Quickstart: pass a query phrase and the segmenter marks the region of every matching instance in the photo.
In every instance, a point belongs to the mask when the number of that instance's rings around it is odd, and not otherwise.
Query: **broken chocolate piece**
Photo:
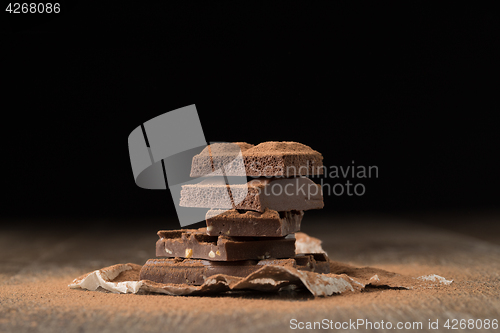
[[[267,176],[267,177],[276,176],[286,177],[319,175],[323,173],[322,155],[308,146],[297,142],[264,142],[243,152],[243,157],[247,176],[254,176],[258,177]]]
[[[207,147],[199,154],[193,157],[191,172],[191,177],[196,177],[216,175],[222,175],[222,173],[210,174],[224,166],[226,176],[283,177],[304,176],[319,175],[323,174],[322,155],[308,146],[297,142],[276,142],[270,141],[261,143],[256,146],[251,145],[247,143],[214,143]],[[211,157],[211,165],[207,164],[207,156]],[[241,152],[242,158],[234,158]],[[243,169],[241,162],[245,163]]]
[[[183,185],[181,191],[180,206],[183,207],[216,208],[226,208],[228,209],[233,208],[233,201],[230,196],[229,187],[225,182],[223,177],[209,177],[196,184]]]
[[[226,185],[223,180],[216,178],[216,182],[208,178],[197,184],[182,185],[180,206],[188,207],[212,208],[253,210],[263,212],[267,208],[278,211],[320,209],[324,206],[321,186],[314,183],[311,179],[304,177],[299,177],[295,178],[261,178],[252,180],[245,184]],[[232,202],[228,202],[227,197],[226,190],[230,191],[230,197]]]
[[[207,230],[207,234],[211,236],[225,235],[230,236],[278,237],[282,237],[300,231],[300,225],[304,214],[303,211],[294,211],[279,212],[267,208],[263,213],[250,210],[244,211],[234,209],[225,211],[226,210],[213,209],[209,210],[206,215]]]
[[[293,234],[286,237],[269,237],[265,238],[253,237],[242,237],[210,236],[206,234],[206,228],[190,229],[158,231],[159,239],[156,244],[156,257],[177,257],[203,259],[214,261],[259,260],[273,258],[288,258],[295,256],[295,238]]]
[[[179,258],[171,259],[149,259],[140,271],[140,279],[163,283],[202,285],[206,278],[218,274],[222,274],[240,277],[245,277],[266,265],[295,267],[300,270],[316,272],[317,273],[329,273],[329,265],[326,257],[319,261],[315,260],[315,254],[305,254],[286,259],[274,259],[237,261],[227,262],[215,262],[206,260],[194,259],[183,259]]]
[[[190,176],[192,177],[209,176],[221,176],[231,174],[233,174],[245,176],[245,171],[242,152],[254,146],[250,144],[242,142],[235,142],[233,143],[213,143],[207,146],[198,154],[193,157]]]

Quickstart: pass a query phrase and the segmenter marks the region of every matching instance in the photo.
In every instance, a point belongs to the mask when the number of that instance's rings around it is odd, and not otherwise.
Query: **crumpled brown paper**
[[[430,287],[441,284],[448,285],[453,282],[437,275],[430,275],[416,278],[402,275],[371,267],[359,268],[339,262],[330,261],[330,274],[322,274],[298,270],[292,267],[278,266],[265,266],[245,277],[237,277],[220,274],[212,276],[206,279],[203,285],[197,286],[182,284],[166,284],[158,283],[147,280],[139,280],[141,265],[131,263],[114,265],[91,272],[77,278],[69,285],[70,288],[77,289],[96,290],[103,289],[115,293],[128,293],[151,292],[172,295],[204,295],[231,291],[250,290],[274,292],[283,290],[306,289],[314,296],[328,296],[348,292],[357,292],[369,287],[378,287],[398,289],[412,289],[420,287]],[[296,249],[297,254],[304,249],[313,247],[318,252],[324,252],[321,248],[321,241],[303,234],[299,236],[301,244]]]
[[[324,296],[361,289],[362,285],[345,275],[325,274],[320,274],[298,270],[291,267],[277,266],[265,266],[244,278],[225,275],[221,274],[212,276],[206,279],[203,285],[195,286],[184,284],[166,284],[158,283],[147,280],[139,280],[140,265],[128,263],[110,266],[84,275],[74,280],[68,287],[73,288],[80,288],[90,290],[96,290],[100,288],[117,293],[136,293],[142,291],[161,293],[171,295],[198,295],[223,292],[231,290],[243,290],[276,291],[304,287],[316,296]],[[129,281],[114,281],[120,274],[129,270]]]

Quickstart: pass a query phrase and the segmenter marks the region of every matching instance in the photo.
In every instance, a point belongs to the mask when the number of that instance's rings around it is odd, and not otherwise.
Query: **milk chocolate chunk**
[[[295,238],[293,234],[286,237],[261,237],[241,237],[211,236],[207,235],[206,227],[198,229],[189,229],[158,231],[159,239],[156,244],[156,257],[178,257],[198,259],[204,259],[214,261],[258,260],[273,258],[289,258],[295,256]]]
[[[207,278],[214,275],[222,274],[239,277],[245,277],[266,265],[282,266],[291,267],[301,270],[322,273],[329,273],[329,265],[326,258],[322,261],[317,261],[314,254],[298,255],[294,258],[280,259],[248,260],[244,261],[218,262],[196,259],[183,259],[179,258],[169,259],[149,259],[140,271],[140,279],[162,283],[202,285]]]
[[[261,178],[252,180],[247,184],[248,192],[246,197],[240,202],[234,202],[236,209],[241,209],[254,210],[262,212],[267,208],[279,211],[321,209],[324,205],[321,186],[314,183],[311,179],[304,177],[299,177],[295,178]],[[240,198],[245,191],[244,186],[238,185],[231,185],[231,197]]]
[[[191,177],[210,176],[212,171],[219,169],[224,166],[226,176],[232,176],[281,177],[306,176],[323,174],[322,155],[308,146],[297,142],[276,142],[270,141],[261,143],[255,146],[246,143],[222,144],[213,144],[206,148],[198,155],[193,158],[191,173]],[[211,156],[211,165],[203,167],[207,162],[206,155]],[[235,158],[241,150],[242,159]],[[243,169],[241,165],[242,161],[244,165]]]
[[[228,173],[232,174],[245,175],[245,169],[242,154],[244,151],[255,146],[244,142],[235,142],[233,143],[215,143],[208,145],[198,154],[193,157],[190,176],[192,177],[209,176],[221,176]]]
[[[211,209],[206,213],[207,234],[211,236],[225,235],[230,236],[244,236],[267,237],[282,237],[300,231],[300,225],[304,214],[303,211],[293,211],[279,212],[266,208],[263,213],[249,210],[245,211],[233,209],[225,211],[226,210]]]
[[[263,212],[268,208],[277,211],[320,209],[324,206],[321,186],[314,183],[311,179],[304,177],[298,177],[296,178],[260,178],[252,180],[246,184],[226,185],[223,181],[211,182],[212,178],[208,178],[197,184],[182,185],[181,193],[180,206],[189,207],[212,208],[253,210]],[[230,201],[226,199],[220,199],[226,194],[225,190],[230,191]]]
[[[246,174],[249,176],[280,176],[285,177],[318,175],[323,173],[322,155],[308,146],[297,142],[271,142],[264,142],[243,152]]]
[[[181,196],[179,205],[185,207],[214,208],[226,208],[228,209],[233,208],[233,201],[230,195],[229,187],[225,182],[223,177],[209,177],[196,184],[183,185],[181,189]]]

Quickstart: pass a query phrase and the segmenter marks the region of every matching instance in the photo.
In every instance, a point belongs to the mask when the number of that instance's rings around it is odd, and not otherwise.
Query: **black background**
[[[195,103],[208,141],[243,141],[255,144],[265,141],[298,141],[324,154],[324,165],[377,165],[380,178],[363,181],[367,189],[364,196],[325,197],[325,213],[379,212],[473,211],[497,208],[499,179],[498,98],[499,20],[493,8],[475,6],[437,8],[431,3],[414,2],[411,7],[362,3],[306,2],[249,2],[245,5],[221,2],[145,4],[141,2],[123,1],[113,4],[62,3],[60,14],[9,14],[2,10],[1,58],[2,144],[3,196],[0,216],[36,218],[59,217],[86,218],[175,217],[175,209],[168,192],[140,189],[135,185],[128,155],[127,137],[134,128],[159,114]]]

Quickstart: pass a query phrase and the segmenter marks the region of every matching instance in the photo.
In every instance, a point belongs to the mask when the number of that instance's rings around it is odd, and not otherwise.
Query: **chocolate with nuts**
[[[178,257],[200,259],[204,259],[214,261],[258,260],[273,258],[289,258],[295,256],[295,238],[293,234],[286,237],[242,237],[210,236],[206,234],[206,228],[190,229],[158,231],[159,239],[156,244],[156,257]]]

